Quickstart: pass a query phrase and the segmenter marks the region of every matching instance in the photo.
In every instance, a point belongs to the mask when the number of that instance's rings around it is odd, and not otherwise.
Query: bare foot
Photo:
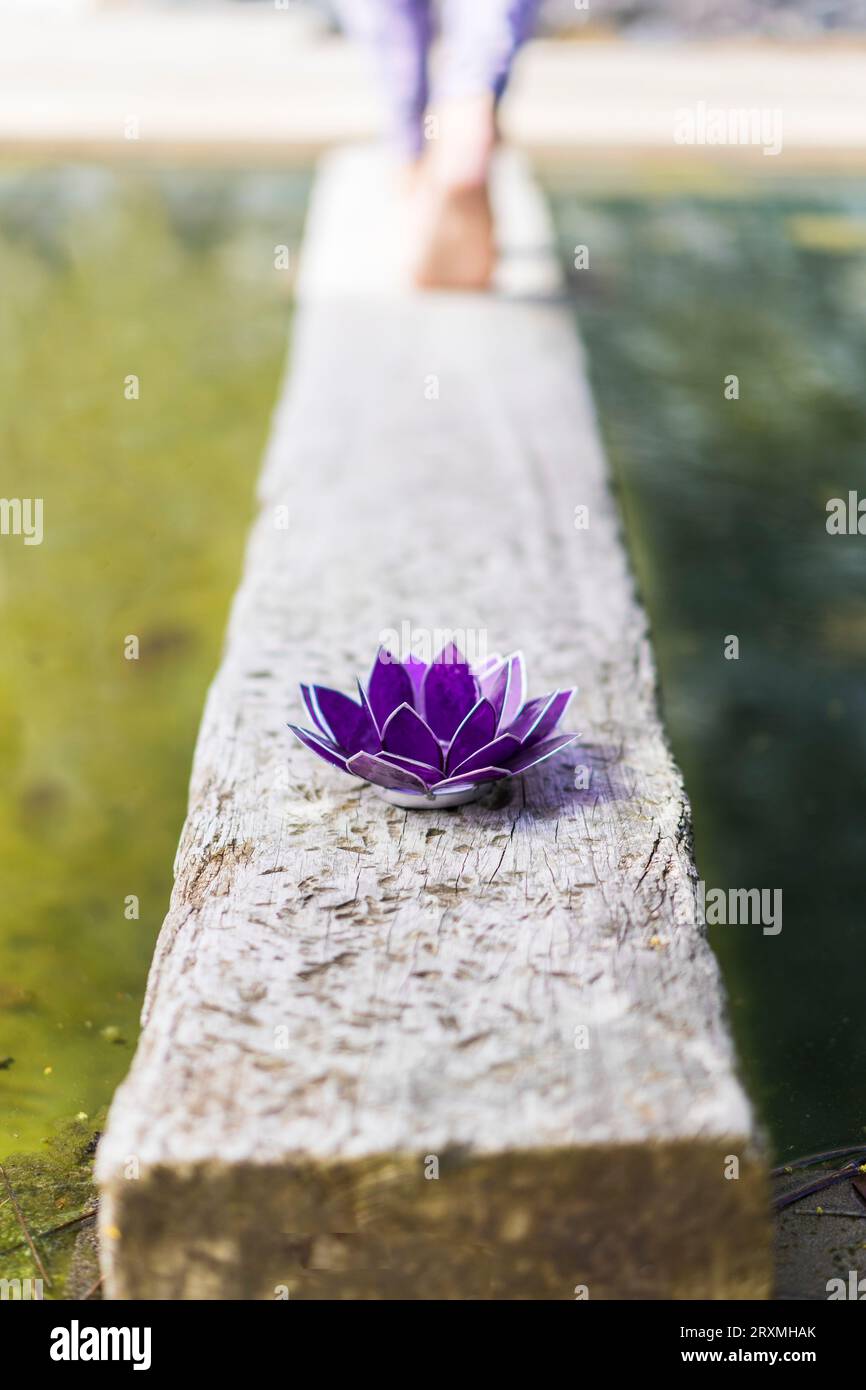
[[[432,181],[421,194],[421,215],[416,224],[416,241],[414,261],[410,271],[417,287],[473,290],[488,288],[495,262],[492,214],[486,185],[467,188],[449,188]]]
[[[493,99],[486,95],[451,103],[440,112],[440,129],[427,157],[412,199],[413,215],[411,226],[412,278],[418,287],[466,290],[485,289],[489,284],[495,264],[494,229],[488,189],[489,165],[496,138]]]

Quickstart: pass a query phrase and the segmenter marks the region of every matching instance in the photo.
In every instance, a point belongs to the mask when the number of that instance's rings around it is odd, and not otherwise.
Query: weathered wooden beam
[[[750,1109],[735,1073],[716,963],[694,918],[695,885],[686,797],[659,723],[645,616],[633,592],[570,311],[561,301],[544,206],[519,164],[503,160],[496,185],[504,242],[499,293],[487,296],[395,293],[386,169],[369,152],[334,157],[320,173],[310,214],[291,372],[275,421],[245,570],[199,737],[172,901],[150,975],[142,1037],[130,1075],[116,1096],[98,1160],[105,1286],[110,1297],[574,1297],[578,1285],[594,1297],[764,1296],[769,1278],[763,1184]],[[575,684],[582,744],[467,808],[425,813],[398,810],[291,743],[284,724],[299,713],[297,682],[311,678],[344,687],[367,666],[380,632],[403,624],[487,633],[491,650],[522,645],[536,690]],[[588,508],[589,527],[575,529],[575,507]]]

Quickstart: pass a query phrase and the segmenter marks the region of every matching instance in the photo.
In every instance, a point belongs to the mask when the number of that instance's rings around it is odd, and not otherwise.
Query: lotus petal
[[[360,752],[349,759],[347,764],[348,770],[376,785],[391,789],[412,790],[425,795],[429,794],[427,785],[420,777],[405,769],[397,767],[372,754]]]
[[[468,757],[464,762],[449,769],[449,776],[473,772],[478,767],[510,765],[510,759],[520,752],[521,742],[509,732],[498,736],[492,741]]]
[[[459,765],[473,753],[486,745],[493,739],[496,728],[496,715],[490,702],[482,697],[465,717],[456,731],[449,747],[446,766],[450,770]]]
[[[538,763],[543,761],[576,740],[578,734],[561,734],[549,739],[542,743],[525,748],[509,763],[509,771],[513,774],[525,771]]]
[[[522,652],[517,652],[508,658],[508,682],[503,704],[499,728],[506,729],[524,705],[526,698],[526,679],[524,658]]]
[[[525,701],[525,671],[522,653],[515,653],[504,660],[499,667],[484,676],[482,683],[482,691],[491,702],[497,714],[498,728],[504,730],[518,714]]]
[[[442,750],[430,728],[410,704],[403,704],[389,716],[382,731],[384,750],[410,759],[435,766],[442,767]]]
[[[366,709],[374,726],[379,733],[381,740],[381,730],[377,720],[375,718],[366,693],[359,679],[356,678],[356,684],[361,705]]]
[[[476,785],[487,781],[500,780],[509,776],[509,771],[505,768],[489,766],[477,769],[468,774],[455,775],[436,784],[431,790],[435,793],[447,791],[452,791]]]
[[[490,655],[474,665],[472,669],[477,679],[481,682],[502,664],[503,659],[499,653]]]
[[[434,766],[395,754],[387,752],[382,752],[377,755],[382,761],[411,772],[422,779],[427,785],[431,785],[439,781],[442,776],[442,768]]]
[[[412,680],[402,663],[384,648],[380,648],[372,669],[367,688],[368,700],[378,728],[382,730],[389,716],[403,703],[413,705],[413,691]]]
[[[450,740],[465,717],[478,701],[478,685],[468,666],[455,645],[449,644],[439,655],[427,671],[423,686],[423,707],[425,719],[435,735],[444,742]]]
[[[331,743],[307,730],[288,724],[289,728],[298,740],[305,746],[327,762],[339,767],[344,771],[348,770],[346,756]]]
[[[508,725],[507,732],[519,739],[521,743],[528,737],[542,716],[557,692],[552,693],[529,701],[523,706],[513,721]]]
[[[412,684],[414,707],[421,713],[421,693],[424,679],[429,665],[410,653],[403,664]]]
[[[555,692],[550,698],[542,713],[522,740],[525,747],[536,745],[551,736],[562,718],[575,692],[574,688]]]
[[[326,738],[330,738],[330,734],[324,723],[321,715],[314,702],[310,685],[301,684],[300,688],[303,700],[308,713],[313,722]]]
[[[479,682],[482,695],[489,700],[493,707],[497,720],[497,727],[501,719],[502,710],[509,682],[509,664],[507,660],[502,662],[490,673],[482,677]]]
[[[317,722],[320,726],[324,725],[332,740],[349,755],[359,751],[378,752],[380,745],[379,735],[369,711],[363,704],[359,704],[341,692],[322,686],[313,686],[311,692],[312,701],[320,716]]]

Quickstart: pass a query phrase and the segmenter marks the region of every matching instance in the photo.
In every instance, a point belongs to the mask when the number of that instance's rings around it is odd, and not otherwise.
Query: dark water
[[[745,1077],[781,1154],[827,1147],[866,1135],[866,935],[863,902],[866,885],[866,535],[829,535],[827,499],[866,493],[866,181],[846,180],[736,189],[734,196],[576,194],[554,183],[554,205],[564,258],[572,265],[575,245],[589,246],[590,268],[572,271],[571,285],[637,574],[654,628],[666,722],[692,799],[699,870],[708,887],[782,889],[782,932],[764,936],[760,926],[716,926],[710,936],[723,964]],[[727,375],[739,376],[739,399],[724,398]],[[725,638],[739,637],[739,659],[724,659]]]

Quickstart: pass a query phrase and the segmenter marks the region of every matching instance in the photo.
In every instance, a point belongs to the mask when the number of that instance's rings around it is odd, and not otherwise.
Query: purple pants
[[[424,143],[423,121],[429,98],[428,53],[434,33],[432,0],[337,0],[346,30],[372,49],[389,107],[394,139],[403,157],[412,159],[420,153]],[[531,32],[541,0],[441,0],[441,29],[444,46],[442,68],[436,84],[436,100],[445,100],[491,92],[497,101],[505,88],[516,51]]]

